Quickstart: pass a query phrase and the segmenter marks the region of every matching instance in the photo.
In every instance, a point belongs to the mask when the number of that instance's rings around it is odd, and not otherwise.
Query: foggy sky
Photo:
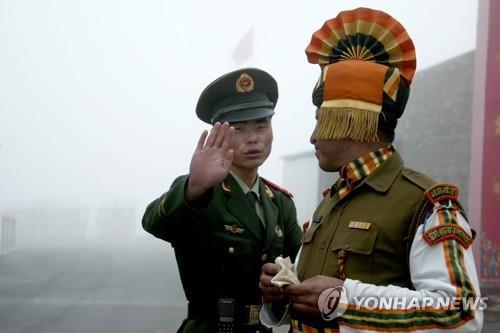
[[[194,110],[199,93],[211,81],[225,72],[244,66],[260,67],[276,77],[280,90],[280,97],[273,121],[275,136],[272,156],[261,170],[261,174],[280,184],[283,165],[280,156],[311,149],[309,135],[314,125],[314,114],[310,98],[313,85],[319,73],[318,67],[307,63],[304,50],[313,32],[340,10],[366,6],[386,10],[406,27],[416,46],[419,70],[475,48],[477,1],[472,0],[288,1],[217,1],[39,0],[0,0],[0,210],[37,205],[57,206],[109,202],[129,202],[142,206],[165,191],[176,176],[188,171],[190,157],[201,131],[208,127],[197,119]],[[232,56],[241,37],[253,30],[253,48],[244,64],[236,64]]]

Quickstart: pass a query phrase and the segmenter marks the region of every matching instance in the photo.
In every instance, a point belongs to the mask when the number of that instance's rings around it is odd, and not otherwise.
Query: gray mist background
[[[369,5],[387,11],[400,20],[407,29],[416,46],[419,70],[475,48],[477,2],[469,0],[421,1],[270,1],[258,0],[250,2],[220,1],[152,1],[0,0],[0,209],[25,208],[36,206],[74,206],[131,205],[140,209],[167,189],[176,175],[187,172],[191,154],[200,132],[206,127],[195,115],[194,110],[200,91],[216,77],[235,68],[249,66],[261,67],[274,75],[279,83],[280,96],[274,120],[275,140],[272,155],[260,173],[280,184],[283,167],[280,156],[311,149],[308,139],[314,124],[310,94],[318,73],[317,65],[307,64],[304,51],[312,33],[340,10]]]
[[[226,72],[243,67],[259,67],[271,73],[279,82],[280,96],[273,121],[275,137],[272,154],[259,173],[279,184],[284,182],[284,156],[313,151],[308,138],[314,126],[314,109],[311,102],[311,91],[319,73],[319,66],[307,63],[304,51],[313,33],[341,10],[364,6],[381,9],[391,14],[405,26],[416,47],[419,71],[468,52],[476,48],[477,0],[309,0],[198,1],[190,0],[0,0],[0,223],[18,228],[9,234],[18,240],[14,250],[0,255],[0,333],[175,332],[186,312],[184,297],[171,246],[143,232],[140,221],[146,205],[165,191],[176,176],[188,172],[190,158],[201,131],[209,127],[196,118],[195,107],[199,94],[207,84]],[[297,193],[296,199],[317,197],[319,193]],[[312,212],[299,212],[299,216],[307,216]],[[415,96],[409,103],[417,103]]]

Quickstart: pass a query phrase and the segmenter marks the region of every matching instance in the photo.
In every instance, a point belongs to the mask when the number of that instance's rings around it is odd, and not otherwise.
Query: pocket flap
[[[340,237],[333,243],[336,244],[332,247],[332,251],[337,251],[343,249],[348,252],[356,253],[366,255],[370,255],[373,251],[377,236],[377,232],[373,230],[349,230]]]

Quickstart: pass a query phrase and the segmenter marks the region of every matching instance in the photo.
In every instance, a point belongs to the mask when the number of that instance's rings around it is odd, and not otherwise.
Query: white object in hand
[[[286,286],[292,284],[300,283],[299,279],[298,279],[295,265],[291,262],[290,257],[283,258],[281,257],[277,257],[274,262],[281,267],[281,270],[272,278],[271,283],[277,287],[281,288]]]

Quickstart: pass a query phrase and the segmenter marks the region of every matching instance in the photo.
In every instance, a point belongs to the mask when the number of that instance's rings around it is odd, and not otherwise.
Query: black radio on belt
[[[219,298],[217,308],[218,323],[219,333],[233,333],[235,325],[235,313],[236,303],[234,299],[230,298]]]

